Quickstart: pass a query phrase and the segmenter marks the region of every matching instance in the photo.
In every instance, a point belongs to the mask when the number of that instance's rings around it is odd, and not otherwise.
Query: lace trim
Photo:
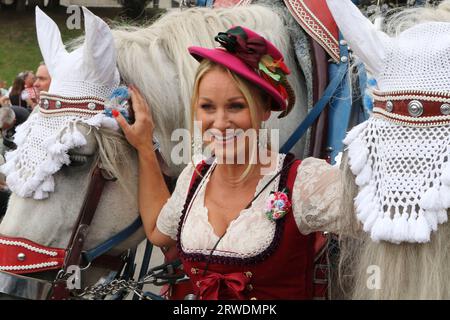
[[[210,263],[226,264],[255,264],[265,260],[275,251],[279,244],[282,236],[282,232],[284,228],[284,223],[285,219],[280,219],[275,224],[275,231],[270,245],[259,253],[253,256],[241,257],[236,255],[236,253],[230,253],[218,252],[218,255],[213,254],[210,260]],[[189,205],[202,180],[198,175],[189,191],[189,192],[185,202],[179,224],[177,238],[177,248],[180,256],[185,260],[193,262],[198,262],[205,261],[209,255],[210,251],[205,254],[203,249],[195,252],[190,252],[182,247],[181,240],[181,234],[186,215],[186,212]],[[288,174],[290,170],[286,170],[279,176],[278,190],[282,190],[286,184]],[[204,177],[210,168],[210,166],[204,164],[201,170],[201,175]],[[289,155],[284,157],[283,165],[287,163],[293,159],[293,155]]]
[[[267,188],[252,204],[250,208],[241,210],[239,216],[231,222],[226,235],[221,241],[213,254],[228,256],[235,256],[244,258],[254,256],[260,253],[270,246],[275,230],[275,224],[267,219],[264,213],[265,199],[271,190]],[[190,253],[197,253],[208,254],[218,238],[208,220],[208,209],[205,205],[205,190],[216,164],[215,162],[204,177],[202,182],[198,189],[198,195],[193,202],[192,206],[196,210],[191,210],[185,219],[181,237],[182,241],[183,250]],[[254,197],[258,194],[270,180],[276,172],[282,168],[285,155],[279,154],[277,157],[277,164],[272,174],[265,175],[259,180],[255,190]],[[252,239],[243,239],[244,244],[238,249],[234,249],[235,238],[241,238],[237,234],[243,226],[253,234]],[[190,236],[194,228],[201,228],[201,235],[192,240],[192,237],[186,236],[186,231]],[[272,192],[279,184],[279,176],[271,184]],[[200,243],[201,250],[196,248],[196,243]],[[205,239],[200,238],[203,235]]]

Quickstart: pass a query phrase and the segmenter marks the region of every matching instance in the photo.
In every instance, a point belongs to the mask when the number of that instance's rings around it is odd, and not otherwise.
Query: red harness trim
[[[339,62],[340,56],[339,41],[338,43],[339,35],[339,31],[336,23],[327,5],[325,0],[283,0],[286,6],[291,14],[304,30],[325,49],[335,62]]]
[[[66,253],[65,249],[56,248],[43,246],[27,239],[11,237],[0,236],[0,271],[5,271],[16,274],[23,274],[42,271],[60,269],[63,265]]]
[[[75,97],[69,98],[51,94],[45,92],[41,92],[39,104],[39,109],[41,113],[46,114],[72,113],[90,115],[94,115],[103,112],[104,108],[104,101],[98,98],[94,97]]]

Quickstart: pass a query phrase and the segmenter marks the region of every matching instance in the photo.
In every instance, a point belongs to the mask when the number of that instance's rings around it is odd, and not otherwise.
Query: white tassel
[[[355,198],[354,199],[355,206],[358,208],[362,206],[366,206],[372,200],[374,196],[373,192],[373,188],[371,186],[367,185],[367,186],[362,187]]]
[[[18,151],[17,149],[9,152],[7,152],[5,154],[5,161],[7,162],[15,159],[16,157],[17,159]]]
[[[24,182],[20,187],[19,185],[18,195],[25,198],[31,197],[33,193],[33,191],[38,185],[38,183],[36,183],[36,179],[30,179]]]
[[[74,127],[74,129],[72,135],[73,143],[73,147],[77,147],[86,145],[87,143],[86,138],[75,128],[75,124]]]
[[[53,135],[51,136],[50,136],[43,141],[43,147],[47,149],[48,150],[51,146],[57,144],[55,143],[59,143],[57,139],[58,139],[58,135]]]
[[[442,170],[441,176],[440,179],[442,183],[448,186],[450,186],[450,163],[447,162]]]
[[[371,231],[371,237],[373,241],[378,242],[381,240],[390,241],[392,237],[393,223],[393,222],[390,217],[389,213],[386,212],[383,217],[378,218],[373,227]]]
[[[54,180],[53,176],[50,176],[43,182],[41,187],[44,192],[53,192],[54,190]]]
[[[379,217],[379,215],[378,211],[374,205],[372,210],[367,218],[368,219],[364,222],[363,229],[366,232],[370,232],[374,224]]]
[[[74,145],[74,144],[73,140],[72,135],[70,132],[66,131],[62,136],[61,138],[61,142],[66,145]]]
[[[412,243],[415,242],[415,236],[417,220],[417,215],[414,211],[410,216],[408,220],[408,241]]]
[[[439,192],[439,196],[442,204],[444,208],[449,208],[450,206],[450,186],[444,185],[445,184],[441,185]]]
[[[14,142],[17,146],[21,146],[25,141],[31,129],[30,129],[33,122],[36,117],[32,115],[28,117],[27,121],[16,127],[14,138]]]
[[[56,172],[60,169],[61,166],[62,165],[57,162],[51,159],[49,159],[42,163],[41,165],[38,172],[42,172],[45,175],[50,175]]]
[[[18,172],[13,172],[7,176],[6,179],[6,183],[11,190],[17,193],[16,190],[21,186],[22,182],[20,181],[20,177]]]
[[[2,165],[0,167],[0,172],[6,175],[7,175],[15,171],[16,163],[17,162],[13,160],[9,160],[11,161],[8,161]]]
[[[447,222],[448,220],[448,216],[447,211],[446,209],[442,209],[437,212],[437,220],[439,224],[442,224]]]
[[[58,170],[63,164],[68,165],[70,164],[70,158],[67,152],[67,151],[62,153],[53,155],[51,159],[56,163],[57,163],[59,167]]]
[[[69,150],[68,149],[67,145],[62,144],[56,141],[55,142],[55,143],[51,145],[49,145],[47,150],[48,150],[50,154],[55,155],[57,155],[65,153]]]
[[[104,128],[110,129],[112,130],[117,131],[119,130],[119,126],[116,120],[116,119],[111,118],[106,116],[104,116],[102,120],[101,125]]]
[[[83,122],[98,129],[100,128],[100,127],[117,131],[119,130],[119,126],[116,120],[116,119],[106,116],[107,115],[100,113],[102,114],[98,114],[91,118],[86,120],[83,120]]]
[[[34,193],[33,198],[36,200],[42,200],[48,198],[48,193],[40,189],[37,189]]]
[[[399,213],[396,213],[394,217],[393,225],[392,240],[396,243],[398,244],[404,241],[408,241],[409,239],[409,231],[408,218],[408,214],[404,212],[401,216]]]
[[[428,189],[425,193],[421,198],[420,203],[419,203],[421,208],[426,210],[433,211],[437,211],[443,209],[443,206],[440,197],[439,191],[435,187],[431,187],[433,188]]]
[[[415,225],[414,240],[417,242],[421,243],[425,243],[430,241],[430,237],[431,229],[424,216],[423,213],[419,213],[419,215]]]
[[[344,144],[348,146],[349,145],[353,142],[354,139],[358,137],[367,126],[368,125],[368,121],[366,121],[352,128],[348,133],[343,141]]]
[[[367,147],[364,144],[360,139],[355,139],[351,144],[349,147],[349,154],[348,152],[350,168],[355,175],[358,175],[361,171],[366,163],[367,163],[368,153]]]
[[[357,216],[358,219],[364,224],[365,224],[368,218],[373,211],[375,211],[375,210],[374,206],[373,208],[370,202],[365,206],[362,206],[362,208],[357,210],[358,211]]]
[[[355,182],[358,186],[362,186],[367,184],[370,180],[372,175],[372,166],[371,161],[368,161],[365,165],[363,169],[361,171],[357,176],[355,180]]]
[[[102,113],[95,115],[95,116],[83,121],[85,123],[98,129],[102,126],[102,122],[104,117],[107,117],[103,114]]]
[[[42,174],[38,176],[36,175],[26,180],[22,187],[23,188],[22,193],[26,194],[27,196],[25,197],[30,197],[33,192],[39,187],[43,180]]]
[[[14,142],[18,147],[22,145],[25,141],[29,133],[29,130],[22,130],[20,131],[15,133],[14,138]]]
[[[425,210],[423,216],[424,214],[425,219],[431,229],[431,230],[435,231],[437,230],[438,222],[437,212],[435,211],[433,211]]]

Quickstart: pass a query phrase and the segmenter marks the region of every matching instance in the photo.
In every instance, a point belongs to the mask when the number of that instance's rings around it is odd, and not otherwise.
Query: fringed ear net
[[[86,37],[83,46],[83,59],[91,74],[95,74],[96,81],[112,87],[116,87],[119,85],[120,77],[116,65],[116,53],[114,41],[110,28],[103,20],[96,16],[86,8],[82,7],[84,15]]]
[[[56,63],[60,60],[62,55],[66,55],[68,54],[66,50],[62,41],[60,32],[58,27],[55,22],[36,6],[35,12],[36,14],[36,28],[38,41],[41,52],[50,74],[53,77],[54,70]]]
[[[358,196],[354,197],[357,217],[363,224],[363,229],[370,234],[372,240],[377,241],[383,240],[395,243],[407,242],[418,243],[425,243],[430,241],[431,232],[438,230],[438,225],[448,222],[447,210],[450,206],[450,164],[446,155],[440,174],[436,174],[436,179],[426,186],[426,192],[419,196],[419,202],[416,207],[406,204],[395,206],[382,207],[382,201],[377,194],[376,182],[373,178],[373,166],[368,147],[364,139],[366,129],[368,125],[368,120],[352,129],[344,140],[344,144],[348,145],[349,164],[352,171],[356,177],[355,182],[359,188]],[[450,147],[447,147],[447,155],[450,151]]]
[[[361,12],[350,0],[327,0],[327,5],[344,37],[354,52],[364,63],[367,68],[375,75],[379,74],[385,65],[384,61],[387,50],[387,46],[391,39],[387,34],[377,29]]]

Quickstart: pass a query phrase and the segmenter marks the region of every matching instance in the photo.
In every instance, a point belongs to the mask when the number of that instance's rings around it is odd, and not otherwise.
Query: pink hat
[[[275,111],[285,111],[279,116],[281,117],[288,114],[295,102],[295,96],[286,78],[290,71],[284,63],[282,54],[279,51],[273,44],[261,36],[251,30],[244,27],[236,26],[225,32],[220,32],[214,39],[220,43],[222,47],[211,49],[200,47],[192,46],[188,48],[191,55],[199,61],[206,59],[210,60],[225,67],[260,87],[273,98],[271,109]]]

